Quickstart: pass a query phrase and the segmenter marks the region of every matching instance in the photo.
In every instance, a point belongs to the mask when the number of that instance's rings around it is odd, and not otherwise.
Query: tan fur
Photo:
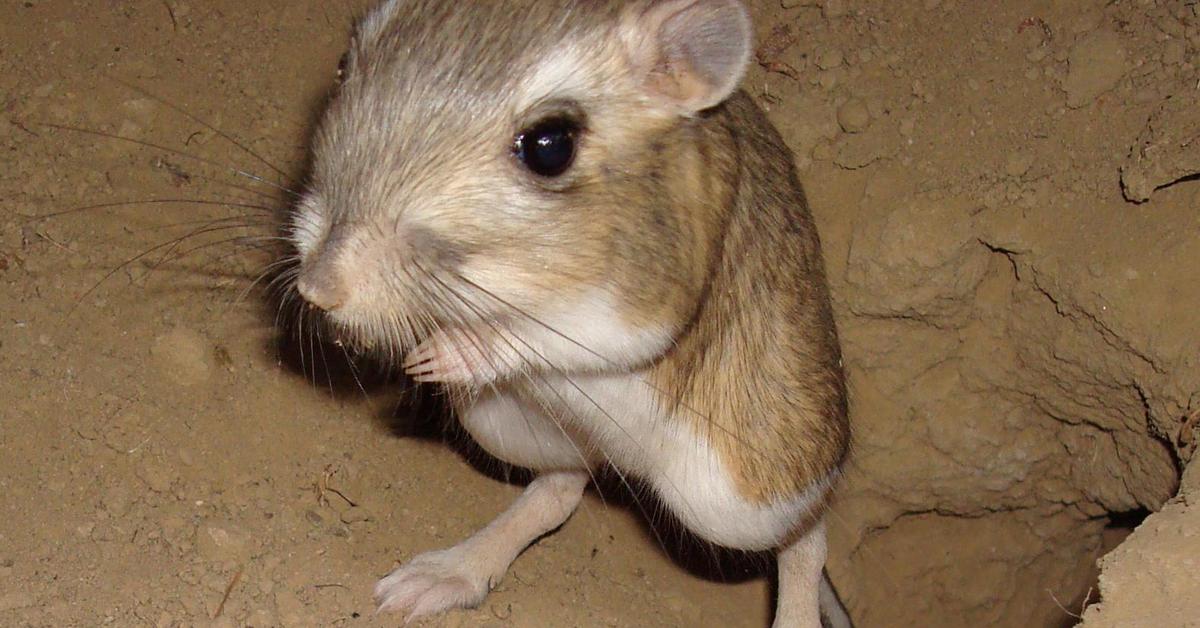
[[[498,275],[496,291],[512,304],[537,314],[544,305],[600,288],[623,303],[624,317],[634,326],[658,325],[675,331],[675,344],[655,365],[653,377],[731,465],[746,496],[758,502],[793,495],[829,475],[844,457],[848,440],[845,391],[817,235],[787,149],[758,108],[742,93],[692,118],[657,107],[639,94],[637,59],[614,47],[621,39],[594,25],[628,29],[608,3],[522,2],[520,6],[459,11],[428,0],[428,8],[398,13],[391,23],[367,23],[350,58],[347,78],[317,137],[313,187],[322,194],[316,203],[333,225],[308,263],[313,285],[359,284],[333,292],[359,295],[359,320],[387,311],[423,311],[439,325],[450,322],[408,287],[423,280],[409,272],[374,277],[362,268],[404,268],[417,258],[427,267],[477,268]],[[572,40],[588,66],[579,80],[586,93],[605,95],[576,103],[587,113],[589,130],[580,149],[579,169],[564,183],[566,194],[541,197],[521,193],[522,175],[503,150],[520,125],[554,103],[538,103],[533,111],[512,111],[518,87],[512,79],[533,71],[563,39]],[[491,24],[519,12],[522,26],[509,31]],[[446,42],[440,30],[489,33]],[[363,335],[381,335],[351,321],[346,327]],[[424,66],[444,65],[449,71],[431,78]],[[407,15],[424,15],[412,24],[395,23]],[[380,317],[373,327],[392,324]],[[416,328],[403,337],[422,336]]]
[[[593,446],[607,441],[637,463],[654,453],[631,437],[619,442],[621,421],[587,406],[588,396],[573,377],[624,408],[634,420],[667,422],[639,432],[675,453],[646,469],[687,469],[679,483],[692,483],[696,521],[729,523],[728,512],[755,512],[761,534],[723,536],[731,543],[771,545],[811,524],[848,450],[849,434],[844,376],[816,229],[786,145],[750,97],[735,89],[749,54],[749,22],[736,0],[527,0],[464,2],[392,0],[363,23],[348,59],[347,73],[316,134],[311,189],[300,204],[294,238],[302,260],[298,288],[349,341],[378,350],[425,381],[442,381],[455,393],[468,425],[520,463],[552,474],[589,468],[614,458]],[[582,127],[574,166],[557,179],[533,176],[512,154],[513,137],[546,116],[572,116]],[[535,521],[520,513],[488,569],[503,571],[515,547],[555,521]],[[408,594],[414,571],[401,568],[380,595],[402,609],[427,608]],[[484,431],[509,424],[513,407],[546,415],[549,420],[520,433]],[[683,461],[697,451],[718,463],[704,485]],[[816,583],[824,553],[813,550],[794,569]],[[429,608],[477,603],[483,593],[475,587]],[[420,578],[441,578],[447,565],[416,563]],[[544,447],[523,461],[522,437]],[[570,334],[545,329],[544,319],[568,326]],[[823,549],[823,529],[809,543]]]
[[[736,470],[738,483],[747,496],[762,502],[796,494],[836,470],[847,452],[849,435],[845,389],[836,329],[831,312],[817,233],[785,145],[757,107],[744,93],[740,93],[695,122],[699,130],[681,130],[668,153],[702,156],[675,162],[685,171],[676,180],[684,190],[702,190],[704,198],[718,200],[720,209],[706,224],[716,228],[715,245],[700,240],[694,250],[710,254],[696,261],[710,273],[694,318],[673,349],[656,365],[654,376],[673,396],[680,416],[691,418]]]

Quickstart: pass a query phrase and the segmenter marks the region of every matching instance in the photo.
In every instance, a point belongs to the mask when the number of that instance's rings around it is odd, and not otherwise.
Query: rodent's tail
[[[821,617],[822,628],[853,628],[853,624],[830,580],[827,571],[823,570],[819,590],[819,605]]]

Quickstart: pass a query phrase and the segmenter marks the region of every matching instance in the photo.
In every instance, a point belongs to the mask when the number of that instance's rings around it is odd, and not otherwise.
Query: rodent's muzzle
[[[349,298],[349,290],[346,283],[339,275],[333,265],[326,260],[320,259],[302,271],[297,281],[297,290],[308,303],[326,312],[331,312],[343,306]]]

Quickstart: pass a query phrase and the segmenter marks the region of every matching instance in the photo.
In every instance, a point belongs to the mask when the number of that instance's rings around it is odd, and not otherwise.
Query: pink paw
[[[500,578],[481,569],[458,547],[445,550],[431,552],[418,556],[377,583],[374,594],[379,607],[377,612],[394,612],[403,614],[407,623],[417,618],[436,614],[455,608],[471,608],[477,606],[489,592],[492,580]]]
[[[495,335],[469,334],[453,330],[442,330],[429,337],[408,355],[403,365],[405,372],[419,382],[428,382],[480,386],[496,380],[504,373],[514,370],[515,360],[515,350],[502,339]]]

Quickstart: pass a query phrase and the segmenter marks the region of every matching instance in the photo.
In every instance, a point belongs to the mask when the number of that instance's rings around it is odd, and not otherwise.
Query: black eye
[[[514,143],[514,154],[535,174],[546,177],[557,177],[566,172],[574,162],[579,127],[578,123],[566,118],[551,118],[542,121],[527,129],[517,136]]]

